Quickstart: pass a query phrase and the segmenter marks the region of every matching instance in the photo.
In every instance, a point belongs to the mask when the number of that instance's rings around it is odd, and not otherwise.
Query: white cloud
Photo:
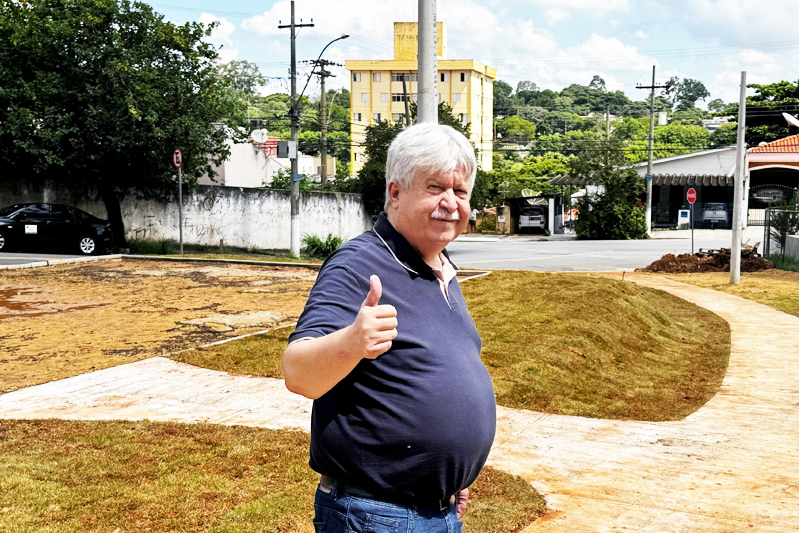
[[[557,23],[563,21],[569,20],[573,17],[570,12],[562,9],[557,8],[553,8],[547,10],[544,15],[547,20],[548,26],[553,26]]]
[[[651,35],[650,34],[643,31],[643,30],[639,30],[635,33],[635,37],[641,39],[647,38]]]
[[[629,11],[630,7],[630,0],[527,0],[529,4],[544,6],[550,6],[562,9],[567,9],[602,13],[613,11]]]
[[[207,24],[218,22],[218,24],[207,39],[208,42],[219,48],[220,61],[224,63],[234,60],[237,56],[239,51],[233,44],[231,37],[236,28],[233,23],[224,18],[220,18],[212,14],[203,12],[198,20],[200,23]]]

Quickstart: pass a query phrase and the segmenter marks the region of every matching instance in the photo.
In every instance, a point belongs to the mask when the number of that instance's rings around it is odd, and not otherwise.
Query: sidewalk
[[[716,312],[731,324],[732,350],[728,372],[717,395],[705,406],[684,420],[661,423],[591,419],[498,408],[498,434],[488,463],[525,478],[545,495],[552,512],[526,530],[530,531],[728,532],[732,531],[799,532],[799,409],[799,319],[751,301],[650,275],[627,273],[626,279],[666,291]],[[287,392],[281,380],[235,375],[196,368],[159,357],[0,395],[0,418],[121,419],[211,423],[308,430],[311,402]]]

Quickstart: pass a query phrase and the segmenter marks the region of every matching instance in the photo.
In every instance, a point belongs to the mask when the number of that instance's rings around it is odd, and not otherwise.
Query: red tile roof
[[[748,153],[799,153],[799,135],[795,135],[784,138],[750,149]]]

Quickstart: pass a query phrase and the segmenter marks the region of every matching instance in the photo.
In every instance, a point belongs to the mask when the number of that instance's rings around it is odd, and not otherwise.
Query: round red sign
[[[180,169],[182,166],[182,151],[178,148],[177,147],[173,153],[173,164],[175,168]]]
[[[694,188],[690,188],[687,192],[687,200],[690,204],[694,204],[697,198],[697,193],[695,189]]]

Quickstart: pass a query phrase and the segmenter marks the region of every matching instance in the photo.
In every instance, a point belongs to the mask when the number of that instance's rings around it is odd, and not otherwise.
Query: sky
[[[799,18],[799,0],[439,0],[436,4],[437,20],[446,23],[448,59],[474,59],[496,69],[499,77],[515,88],[521,80],[533,81],[541,89],[559,90],[575,82],[586,86],[597,73],[605,80],[608,90],[622,90],[633,100],[645,100],[649,91],[636,89],[636,84],[651,85],[653,64],[658,84],[674,76],[701,80],[712,96],[697,106],[702,107],[717,97],[728,103],[738,101],[741,71],[747,71],[747,83],[769,84],[783,80],[799,81],[799,36],[796,31]],[[222,61],[247,60],[258,65],[262,74],[270,78],[265,92],[289,92],[290,30],[277,27],[290,21],[290,1],[198,0],[163,0],[167,3],[148,2],[172,22],[219,22],[210,39],[218,47]],[[410,0],[379,1],[365,0],[295,0],[295,21],[315,24],[297,31],[298,91],[303,87],[311,68],[298,62],[316,59],[327,43],[345,33],[351,36],[331,44],[323,58],[340,63],[357,59],[393,59],[393,22],[417,21],[419,2]],[[349,87],[349,78],[344,67],[333,67],[327,87]],[[305,94],[319,94],[316,76],[310,82]]]

